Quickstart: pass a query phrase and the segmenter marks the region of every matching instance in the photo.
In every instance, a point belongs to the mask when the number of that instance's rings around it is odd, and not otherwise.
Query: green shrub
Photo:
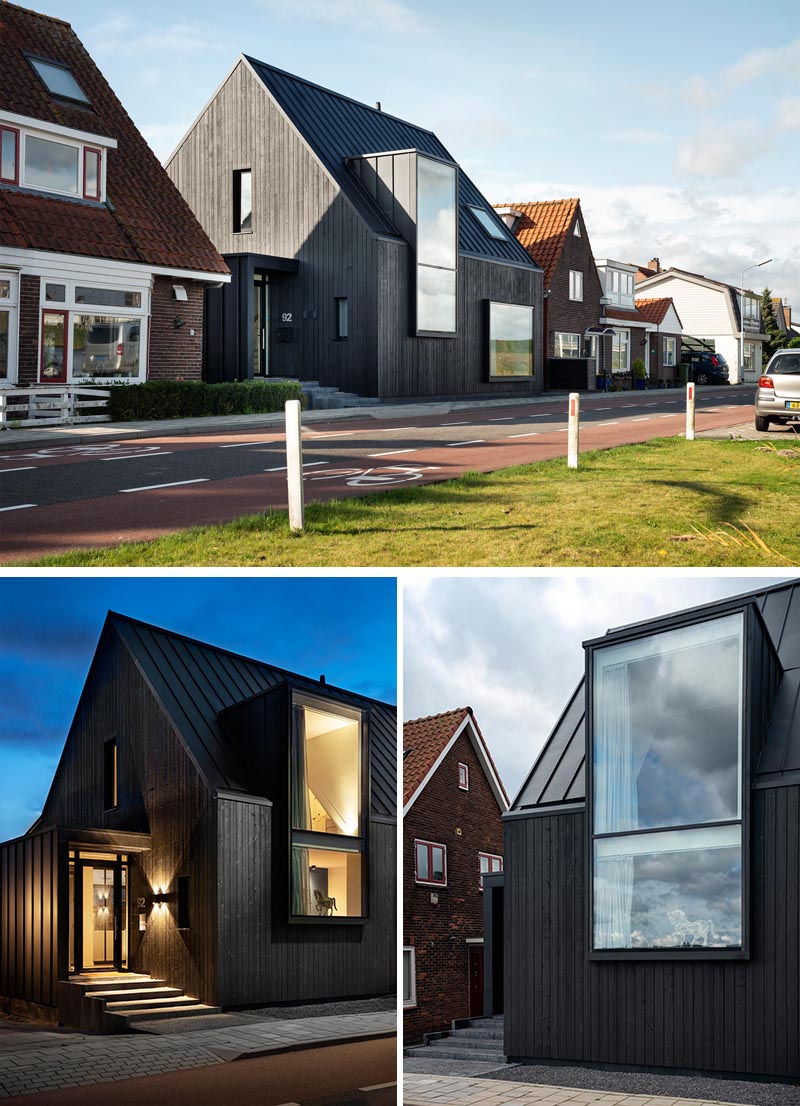
[[[632,374],[634,379],[638,380],[642,380],[646,379],[646,367],[644,362],[640,357],[634,360],[632,367]]]
[[[111,421],[133,421],[281,411],[288,399],[299,399],[305,404],[299,381],[248,381],[210,384],[191,381],[150,381],[140,384],[111,386],[108,410]]]

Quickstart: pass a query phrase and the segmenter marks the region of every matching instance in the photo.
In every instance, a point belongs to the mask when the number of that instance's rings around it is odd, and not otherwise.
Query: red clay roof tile
[[[673,303],[672,298],[668,297],[663,298],[641,299],[635,299],[635,304],[638,312],[642,316],[649,322],[660,325],[663,321],[669,308]]]
[[[471,707],[467,706],[439,714],[405,722],[403,729],[403,801],[405,805],[416,791],[465,718],[470,717],[487,759],[494,772],[508,804],[508,796]]]
[[[543,270],[545,290],[550,287],[554,272],[577,213],[579,198],[536,202],[495,204],[495,207],[510,207],[522,214],[515,228],[515,235],[530,255]]]

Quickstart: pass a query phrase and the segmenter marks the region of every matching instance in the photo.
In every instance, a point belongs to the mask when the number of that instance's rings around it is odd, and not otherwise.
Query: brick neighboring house
[[[404,932],[403,973],[404,1043],[419,1041],[424,1033],[448,1028],[453,1020],[483,1014],[483,911],[482,872],[502,871],[503,835],[501,816],[508,808],[508,798],[470,706],[405,723],[403,778],[404,800],[403,841]]]
[[[588,358],[595,363],[588,368],[589,387],[594,387],[594,378],[609,362],[611,347],[610,338],[600,338],[597,333],[587,334],[589,330],[600,331],[603,292],[578,197],[556,200],[494,205],[497,211],[533,259],[543,270],[545,296],[543,311],[543,362],[547,364],[549,358]]]
[[[678,369],[681,359],[682,324],[671,297],[647,299],[635,299],[635,307],[640,316],[656,328],[649,333],[649,375],[651,380],[659,382],[675,382],[678,378]]]
[[[149,378],[199,378],[201,373],[204,287],[229,280],[228,268],[69,24],[0,0],[0,385],[136,382]]]

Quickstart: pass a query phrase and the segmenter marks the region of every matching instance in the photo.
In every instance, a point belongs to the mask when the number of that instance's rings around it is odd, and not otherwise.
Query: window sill
[[[349,338],[348,336],[341,336],[337,337],[334,337],[333,341],[336,342],[346,342],[350,339]]]
[[[429,887],[437,889],[446,889],[448,885],[445,881],[444,883],[427,881],[422,881],[415,879],[415,885],[422,887]]]
[[[747,949],[739,948],[732,949],[695,947],[697,948],[647,949],[590,950],[589,959],[595,961],[617,961],[624,962],[647,961],[679,961],[684,962],[698,960],[750,960],[750,954]]]
[[[327,916],[317,917],[289,916],[289,925],[334,926],[342,925],[355,926],[364,926],[370,919],[366,917],[333,917]]]
[[[417,1005],[416,1001],[411,1002],[403,1002],[403,1010],[407,1010],[416,1009]]]
[[[489,383],[496,383],[514,381],[533,381],[536,375],[533,372],[529,374],[525,374],[489,375]]]

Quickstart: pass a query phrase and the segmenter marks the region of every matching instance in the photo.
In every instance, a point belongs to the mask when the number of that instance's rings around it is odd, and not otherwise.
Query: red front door
[[[45,309],[42,313],[40,374],[40,383],[67,383],[67,359],[66,354],[68,312]]]
[[[468,950],[469,997],[469,1017],[482,1017],[484,1011],[483,974],[484,952],[482,945],[469,945]]]

